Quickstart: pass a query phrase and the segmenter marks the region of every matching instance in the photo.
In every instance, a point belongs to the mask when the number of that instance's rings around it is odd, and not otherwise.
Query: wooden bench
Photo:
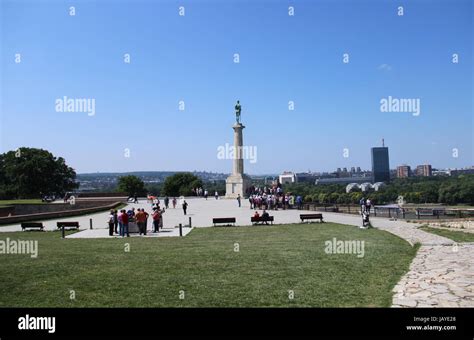
[[[303,221],[308,220],[319,219],[322,224],[323,221],[324,223],[322,214],[300,214],[300,216],[301,222],[305,222]]]
[[[257,217],[253,216],[251,217],[251,221],[253,224],[264,223],[271,222],[271,224],[273,224],[274,218],[274,216],[269,216],[265,218],[261,216]]]
[[[21,223],[21,227],[24,232],[27,229],[38,229],[41,231],[43,231],[44,227],[42,223],[40,222],[23,222],[25,223]]]
[[[57,222],[57,228],[59,229],[64,228],[79,229],[79,222],[63,221],[65,222]]]
[[[231,224],[235,226],[236,220],[235,216],[230,218],[213,218],[213,223],[215,227],[217,223],[218,224],[222,224],[231,225]]]

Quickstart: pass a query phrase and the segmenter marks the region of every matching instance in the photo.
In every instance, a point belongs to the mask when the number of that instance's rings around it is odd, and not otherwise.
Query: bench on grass
[[[274,216],[263,217],[261,216],[257,217],[253,216],[251,217],[251,221],[253,224],[264,223],[268,224],[268,222],[272,222],[270,223],[273,224],[274,218]]]
[[[44,227],[42,223],[43,222],[23,222],[25,223],[21,223],[21,227],[23,231],[26,231],[28,229],[37,229],[41,231],[43,231]]]
[[[310,220],[319,219],[321,223],[324,222],[323,219],[323,215],[319,213],[315,214],[300,214],[301,223],[302,222],[304,222],[306,220]]]
[[[236,218],[235,217],[232,217],[228,218],[213,218],[213,223],[215,227],[218,224],[233,225],[235,226],[236,220]]]
[[[79,222],[69,221],[65,221],[61,222],[57,222],[57,228],[59,229],[64,228],[79,229]]]

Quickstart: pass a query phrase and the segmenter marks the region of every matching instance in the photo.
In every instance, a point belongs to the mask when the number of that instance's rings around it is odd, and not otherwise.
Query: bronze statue
[[[235,106],[236,121],[239,125],[240,124],[241,110],[241,106],[239,100],[237,100],[237,104]]]

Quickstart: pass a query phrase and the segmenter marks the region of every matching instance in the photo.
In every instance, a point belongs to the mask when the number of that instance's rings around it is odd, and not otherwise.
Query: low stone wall
[[[63,203],[57,203],[35,204],[13,204],[14,210],[12,214],[13,216],[20,215],[25,215],[42,213],[57,212],[83,209],[95,207],[99,205],[108,205],[116,202],[116,200],[98,201],[76,201],[75,204]]]
[[[12,224],[30,221],[42,221],[48,219],[67,217],[93,213],[104,211],[115,208],[122,204],[122,202],[119,201],[115,202],[109,202],[106,204],[102,204],[102,201],[98,206],[97,202],[91,202],[85,206],[84,205],[80,208],[56,211],[50,211],[38,213],[34,213],[18,215],[14,215],[9,217],[0,217],[0,225]],[[55,205],[61,205],[59,204],[45,204],[46,206]]]

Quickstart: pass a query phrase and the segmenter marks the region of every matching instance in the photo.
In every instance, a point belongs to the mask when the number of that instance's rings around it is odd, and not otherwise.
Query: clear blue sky
[[[390,165],[431,163],[435,168],[473,166],[473,6],[471,0],[274,1],[45,1],[1,0],[1,152],[23,146],[44,148],[63,158],[79,172],[153,170],[199,170],[231,172],[231,161],[217,159],[217,146],[232,142],[235,100],[241,100],[245,144],[257,147],[257,163],[246,162],[246,172],[254,174],[312,170],[327,171],[340,167],[358,166],[370,169],[370,147],[380,145],[383,137],[390,151]],[[415,118],[411,113],[380,112],[380,99],[388,97],[421,99],[421,114]],[[55,99],[64,97],[96,99],[96,115],[91,117],[82,112],[55,112]],[[459,53],[459,64],[451,63],[452,53]],[[131,54],[131,64],[123,63],[124,53]],[[342,63],[343,53],[350,53],[350,63]],[[240,53],[240,64],[233,63],[233,53]],[[295,16],[288,16],[289,5],[295,6]],[[185,111],[178,111],[179,100],[185,101]],[[289,100],[295,101],[295,111],[288,111]],[[185,6],[186,16],[178,16],[178,8]],[[397,16],[397,8],[404,5],[404,16]],[[76,16],[69,16],[69,6],[75,6]],[[458,158],[451,157],[453,147],[459,150]],[[15,53],[21,53],[21,63],[15,63]],[[349,158],[343,158],[343,148],[349,148]],[[131,158],[124,157],[124,148],[130,149]]]

